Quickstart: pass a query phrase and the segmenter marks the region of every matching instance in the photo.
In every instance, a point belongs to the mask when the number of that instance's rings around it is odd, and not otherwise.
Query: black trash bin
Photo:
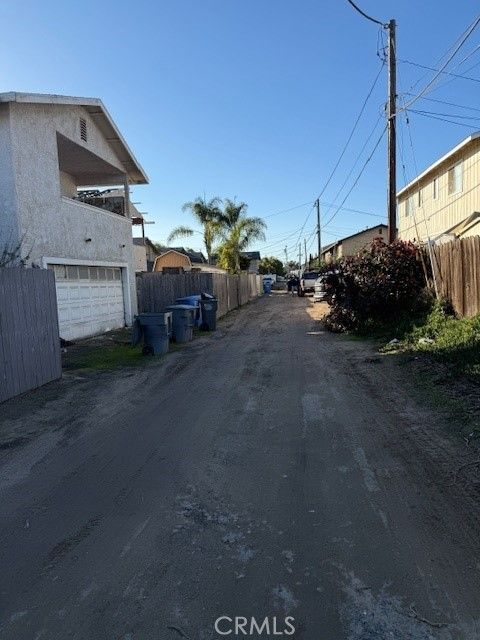
[[[193,331],[196,309],[195,307],[188,305],[177,304],[179,305],[170,305],[167,309],[173,313],[173,338],[177,343],[181,343],[191,341],[193,338]]]
[[[202,299],[200,300],[201,314],[202,320],[201,329],[209,331],[216,331],[216,317],[218,306],[218,300],[214,298],[209,296],[208,298],[202,296]]]
[[[133,334],[133,345],[137,344],[143,339],[144,346],[143,349],[144,354],[162,355],[168,352],[169,348],[169,340],[172,330],[172,314],[169,312],[165,313],[150,313],[140,314],[135,318],[135,322]]]

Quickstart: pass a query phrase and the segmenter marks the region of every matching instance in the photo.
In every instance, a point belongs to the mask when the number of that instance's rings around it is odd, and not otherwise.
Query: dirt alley
[[[73,376],[0,406],[2,514],[0,545],[1,638],[5,640],[110,639],[132,640],[217,639],[214,624],[218,616],[294,617],[295,637],[305,640],[471,640],[480,638],[480,495],[475,467],[467,466],[476,454],[447,434],[445,413],[420,405],[406,371],[391,357],[375,354],[371,345],[322,332],[312,301],[279,294],[264,298],[231,315],[216,334],[145,368],[85,376]]]

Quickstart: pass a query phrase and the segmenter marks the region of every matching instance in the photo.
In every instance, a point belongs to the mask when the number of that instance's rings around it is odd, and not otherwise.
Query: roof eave
[[[396,195],[397,199],[414,187],[427,176],[452,157],[480,137],[480,131],[478,131],[473,133],[462,141],[452,149],[428,167],[421,173],[402,188]]]
[[[149,180],[147,175],[142,167],[135,157],[103,103],[100,99],[95,98],[68,96],[53,94],[38,94],[11,92],[0,93],[0,103],[6,103],[10,102],[40,104],[55,104],[69,106],[80,106],[85,108],[91,117],[95,120],[95,116],[101,115],[105,121],[107,131],[103,131],[108,143],[110,144],[121,161],[132,184],[148,184]],[[99,123],[96,124],[102,129]]]

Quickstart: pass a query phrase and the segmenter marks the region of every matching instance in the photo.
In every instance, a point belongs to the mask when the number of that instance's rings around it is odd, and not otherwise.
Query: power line
[[[333,203],[330,204],[327,212],[325,213],[328,215],[333,207],[337,207],[336,202],[348,182],[356,167],[363,153],[374,134],[383,116],[381,114],[377,120],[373,128],[370,133],[359,152],[350,170],[336,194],[333,200]]]
[[[447,75],[452,77],[480,83],[480,79],[451,72],[441,70],[408,60],[404,59],[398,59],[398,63],[399,62],[438,73],[439,74]],[[475,64],[472,68],[477,67],[479,63]]]
[[[480,109],[471,106],[463,105],[443,100],[433,98],[429,98],[424,96],[422,99],[423,100],[457,108],[474,111],[480,113]],[[414,94],[405,91],[405,95],[409,95],[413,96]]]
[[[476,121],[480,120],[480,116],[471,116],[460,114],[454,114],[448,113],[436,112],[425,110],[410,110],[413,112],[421,114],[436,116],[440,116],[444,117],[462,119]]]
[[[367,14],[351,0],[347,0],[348,3],[359,13],[368,20],[379,25],[385,28],[385,24],[378,20],[372,17]]]
[[[363,165],[361,170],[354,182],[341,203],[335,212],[323,226],[323,228],[327,227],[329,223],[333,220],[359,181],[368,164],[372,158],[380,143],[386,131],[387,127],[384,127],[381,134],[376,143],[370,154]]]
[[[317,199],[321,198],[331,181],[351,141],[368,102],[375,88],[385,64],[383,61],[381,66],[368,92],[354,123],[353,127],[341,152],[339,157],[330,174]]]
[[[442,73],[471,35],[480,22],[480,16],[478,16],[467,30],[446,61],[433,77],[415,97],[414,97],[403,107],[403,111],[407,109],[427,92],[431,88],[435,81]]]
[[[435,120],[444,122],[452,124],[459,126],[466,127],[473,130],[477,130],[478,127],[467,123],[457,122],[441,117],[429,114],[425,112],[409,109],[408,112],[416,114],[425,117]]]

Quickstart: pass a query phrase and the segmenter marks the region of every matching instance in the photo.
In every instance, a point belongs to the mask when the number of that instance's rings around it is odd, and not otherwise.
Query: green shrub
[[[335,292],[335,299],[331,312],[326,320],[327,327],[336,331],[358,331],[373,330],[377,327],[383,327],[400,319],[428,311],[431,305],[430,299],[424,294],[425,280],[418,247],[412,243],[400,241],[387,245],[380,239],[376,239],[369,247],[356,256],[344,258],[338,265],[339,279]]]

